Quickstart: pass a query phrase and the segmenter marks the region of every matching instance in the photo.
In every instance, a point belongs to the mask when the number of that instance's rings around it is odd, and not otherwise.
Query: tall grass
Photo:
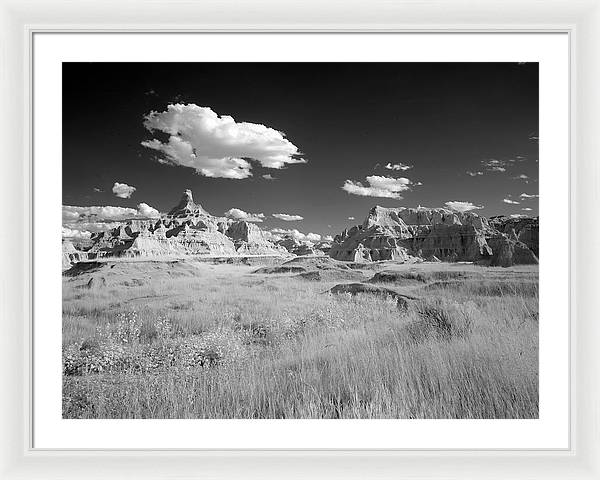
[[[240,267],[234,275],[221,275],[218,269],[199,277],[159,281],[123,288],[121,284],[98,291],[82,291],[76,282],[65,282],[64,295],[63,356],[76,367],[63,376],[63,416],[70,418],[536,418],[538,414],[538,319],[537,284],[533,278],[526,289],[499,285],[512,280],[486,280],[486,289],[467,275],[461,284],[418,290],[421,299],[412,303],[408,310],[399,310],[394,302],[367,295],[349,296],[322,293],[335,283],[311,282],[288,276],[256,278]],[[134,313],[137,324],[127,330],[122,323]],[[88,367],[90,362],[108,365],[100,369]]]

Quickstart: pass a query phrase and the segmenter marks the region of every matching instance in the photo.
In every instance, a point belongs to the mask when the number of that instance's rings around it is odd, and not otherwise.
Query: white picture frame
[[[599,326],[594,320],[598,263],[593,250],[598,227],[593,221],[598,187],[598,171],[594,164],[600,149],[597,136],[600,72],[600,6],[598,1],[580,2],[556,1],[546,5],[536,1],[502,2],[496,0],[467,4],[456,0],[417,4],[409,2],[349,2],[342,5],[331,2],[278,2],[271,0],[244,4],[245,10],[233,3],[212,2],[176,4],[164,1],[145,4],[141,1],[104,2],[76,5],[55,0],[22,2],[2,0],[0,4],[0,43],[2,50],[0,70],[1,118],[0,133],[5,155],[2,159],[1,193],[5,212],[5,233],[0,238],[3,262],[1,290],[2,320],[1,368],[4,392],[1,398],[0,470],[3,478],[186,478],[193,477],[212,478],[414,478],[599,478],[600,468],[595,453],[600,450],[598,367],[600,358],[595,345],[600,338]],[[453,450],[433,451],[249,450],[192,451],[112,450],[63,451],[31,449],[32,420],[29,399],[31,356],[30,326],[32,273],[31,244],[31,100],[29,94],[31,47],[34,32],[88,31],[147,32],[161,31],[232,32],[272,31],[321,32],[476,32],[495,31],[539,32],[554,31],[567,32],[571,39],[571,217],[556,228],[569,228],[571,241],[571,447],[566,451],[485,451]]]

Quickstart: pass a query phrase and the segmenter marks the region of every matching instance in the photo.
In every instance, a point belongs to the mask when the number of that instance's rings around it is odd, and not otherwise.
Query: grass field
[[[299,258],[292,264],[300,268],[288,273],[253,273],[261,266],[215,264],[192,261],[115,261],[99,264],[90,270],[63,277],[63,416],[67,418],[538,418],[538,267],[489,268],[465,264],[431,264],[399,265],[390,262],[361,266]],[[361,281],[415,297],[404,308],[391,297],[326,293],[333,285]],[[368,282],[378,272],[388,273]]]

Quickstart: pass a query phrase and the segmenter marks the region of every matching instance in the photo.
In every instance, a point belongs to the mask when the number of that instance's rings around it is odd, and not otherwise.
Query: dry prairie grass
[[[217,265],[186,266],[182,275],[159,268],[147,277],[141,263],[131,267],[124,264],[107,273],[107,287],[95,289],[81,288],[90,277],[65,279],[63,291],[63,416],[67,418],[536,418],[538,414],[538,298],[536,269],[500,269],[460,266],[464,271],[475,271],[476,277],[440,271],[456,272],[459,266],[417,265],[424,280],[413,286],[383,285],[421,298],[402,311],[393,302],[367,295],[348,296],[323,293],[339,281],[310,282],[293,276],[251,274],[257,267]]]

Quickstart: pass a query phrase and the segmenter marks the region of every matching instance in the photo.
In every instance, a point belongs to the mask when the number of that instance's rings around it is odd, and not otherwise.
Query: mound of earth
[[[340,270],[349,270],[350,268],[346,263],[335,260],[327,256],[301,256],[303,257],[298,257],[285,262],[281,265],[288,266],[292,265],[297,266],[301,266],[308,270],[314,269],[323,270],[331,269]]]
[[[263,267],[256,270],[252,273],[259,274],[272,274],[293,273],[297,273],[306,272],[305,268],[298,266],[288,266],[284,264],[279,266],[269,267]]]
[[[107,265],[103,262],[93,262],[79,262],[75,264],[71,267],[63,272],[63,275],[69,277],[75,277],[85,273],[91,273],[97,271]]]
[[[86,286],[88,289],[92,289],[101,288],[106,286],[106,279],[103,277],[92,277],[89,281]]]
[[[385,297],[390,297],[396,300],[399,307],[406,308],[408,305],[409,301],[416,300],[416,298],[408,295],[401,294],[393,290],[362,283],[353,283],[349,284],[339,284],[331,288],[328,292],[335,294],[348,294],[352,295],[363,294],[367,294]]]
[[[195,277],[202,274],[201,268],[206,269],[211,267],[207,264],[201,264],[187,260],[170,261],[120,260],[114,261],[90,262],[81,262],[76,264],[68,270],[63,272],[63,276],[69,277],[71,282],[75,282],[75,287],[95,288],[109,286],[133,287],[148,283],[167,281],[174,278]]]
[[[419,282],[423,283],[441,281],[460,281],[477,278],[483,278],[482,274],[478,272],[445,270],[437,271],[428,271],[424,270],[420,271],[412,270],[407,271],[386,270],[376,273],[368,282],[375,283],[396,283]]]
[[[365,277],[361,272],[355,271],[326,269],[328,270],[315,270],[299,274],[297,277],[309,281],[340,281],[344,280],[349,281],[363,281]]]

